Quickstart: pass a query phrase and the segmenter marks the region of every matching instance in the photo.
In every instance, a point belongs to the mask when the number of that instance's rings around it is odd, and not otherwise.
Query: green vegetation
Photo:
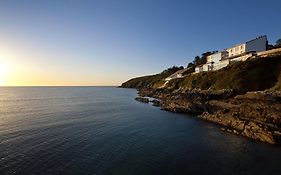
[[[165,83],[164,79],[176,72],[183,69],[182,65],[181,67],[172,66],[174,67],[172,67],[167,69],[160,73],[155,75],[151,75],[147,76],[134,78],[122,84],[121,87],[130,88],[156,88],[161,86]]]
[[[281,80],[281,57],[270,57],[266,58],[257,58],[243,62],[235,62],[221,70],[209,72],[205,72],[197,74],[192,74],[187,76],[183,79],[176,79],[170,82],[167,86],[168,88],[175,89],[181,88],[190,89],[197,88],[206,90],[209,89],[217,90],[224,89],[232,89],[236,90],[240,92],[255,91],[268,89],[281,90],[280,86]]]
[[[219,51],[211,51],[213,52],[207,51],[209,52],[202,53],[200,58],[200,56],[195,56],[194,60],[190,63],[188,63],[187,68],[194,67],[195,70],[195,67],[199,65],[206,64],[207,58],[207,56],[211,55]]]
[[[194,65],[192,66],[187,68],[186,71],[185,71],[181,74],[184,76],[192,73],[195,72],[195,67],[197,66]]]
[[[275,57],[257,58],[253,59],[243,62],[235,62],[228,66],[222,69],[217,71],[205,72],[197,74],[188,74],[185,78],[175,79],[170,81],[166,86],[166,88],[171,89],[193,89],[195,88],[207,90],[208,89],[216,90],[225,89],[232,89],[236,90],[240,92],[255,91],[270,89],[271,90],[281,90],[281,56],[277,56]],[[164,79],[178,70],[180,69],[175,67],[164,71],[160,74],[132,79],[122,85],[122,87],[143,88],[141,87],[158,88],[164,84]]]

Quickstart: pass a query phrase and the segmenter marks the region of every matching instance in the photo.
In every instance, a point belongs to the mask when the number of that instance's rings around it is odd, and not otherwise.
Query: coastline
[[[219,70],[199,73],[194,74],[189,72],[184,77],[167,80],[167,77],[173,76],[181,68],[173,67],[167,69],[158,74],[147,76],[134,78],[122,83],[121,87],[126,88],[134,88],[138,90],[140,96],[136,100],[148,103],[151,102],[162,109],[167,111],[179,113],[185,113],[197,116],[200,119],[208,121],[217,124],[221,126],[221,130],[243,136],[254,140],[258,140],[267,143],[281,146],[281,56],[277,54],[273,56],[268,56],[261,58],[252,58],[245,61],[235,62],[226,67]],[[143,98],[152,97],[160,100],[154,102]]]
[[[242,95],[232,90],[219,90],[215,91],[209,90],[200,90],[196,89],[190,90],[175,90],[163,89],[139,88],[138,91],[139,96],[136,100],[147,103],[152,102],[154,106],[159,106],[164,110],[177,113],[185,113],[195,115],[200,119],[208,121],[217,124],[221,126],[221,130],[246,137],[254,140],[258,140],[267,143],[277,145],[281,145],[281,91],[276,91],[272,92],[266,91],[256,91],[248,92]],[[149,101],[147,97],[152,97],[158,100]]]

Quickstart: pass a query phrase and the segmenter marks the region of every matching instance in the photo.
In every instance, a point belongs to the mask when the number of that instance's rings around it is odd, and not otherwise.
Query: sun
[[[0,86],[4,86],[6,83],[8,76],[7,78],[8,74],[8,69],[9,71],[8,66],[6,63],[2,62],[0,62]]]

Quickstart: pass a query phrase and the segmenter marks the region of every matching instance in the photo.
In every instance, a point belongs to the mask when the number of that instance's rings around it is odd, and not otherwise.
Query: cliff
[[[222,130],[257,140],[272,144],[281,144],[281,55],[274,57],[257,58],[242,62],[236,62],[218,71],[207,72],[196,74],[189,74],[182,78],[172,80],[165,84],[163,89],[164,77],[160,80],[160,75],[156,75],[154,80],[150,81],[152,77],[143,77],[131,80],[123,84],[122,87],[138,88],[139,92],[139,96],[143,98],[147,96],[156,98],[158,101],[153,100],[153,103],[165,110],[173,112],[187,113],[195,115],[199,118],[205,120],[218,124],[222,126]],[[137,99],[140,101],[149,101],[144,99]]]

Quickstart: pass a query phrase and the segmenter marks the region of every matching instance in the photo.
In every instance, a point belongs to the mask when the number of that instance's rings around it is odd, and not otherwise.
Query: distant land
[[[248,47],[248,42],[232,47],[234,49],[226,49],[220,52],[216,51],[208,52],[203,53],[201,57],[197,56],[186,68],[174,66],[165,70],[158,74],[134,78],[123,83],[120,87],[127,88],[136,88],[139,92],[139,96],[136,100],[147,103],[151,102],[153,105],[158,106],[165,110],[173,112],[192,114],[201,119],[209,121],[220,125],[222,130],[239,135],[271,144],[281,145],[281,46],[279,39],[275,45],[269,45],[267,41],[258,37],[257,39],[249,41],[259,43],[254,47],[252,42]],[[237,50],[237,54],[227,55],[225,58],[222,53],[226,51],[232,53]],[[261,50],[257,50],[265,45],[267,46]],[[252,50],[246,51],[250,46]],[[152,101],[149,97],[156,98]],[[226,65],[221,67],[222,63]],[[243,50],[236,49],[238,47]],[[215,59],[219,55],[219,59]]]

